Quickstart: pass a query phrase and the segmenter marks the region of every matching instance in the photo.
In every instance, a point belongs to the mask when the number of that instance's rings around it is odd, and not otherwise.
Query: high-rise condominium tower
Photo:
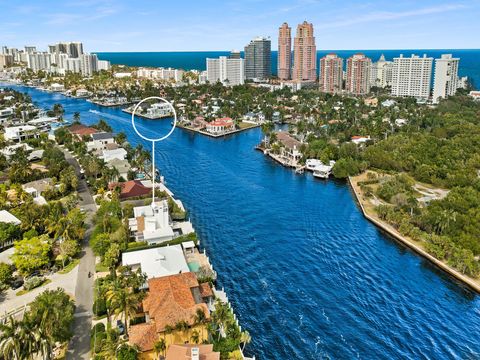
[[[384,55],[382,54],[378,61],[372,64],[370,80],[370,86],[382,87],[383,88],[387,86],[391,86],[392,78],[392,74],[393,62],[386,60]]]
[[[436,103],[442,98],[445,98],[449,96],[455,95],[458,87],[458,74],[459,58],[453,58],[451,54],[442,54],[440,59],[435,59],[434,81],[433,94],[433,102]]]
[[[244,59],[240,58],[236,59],[232,59],[225,56],[221,56],[218,58],[206,58],[207,80],[211,83],[215,83],[218,81],[222,82],[225,85],[233,86],[243,84],[245,77],[245,68]]]
[[[313,25],[304,21],[303,23],[298,25],[296,35],[294,41],[294,61],[292,79],[298,81],[316,81],[316,49]]]
[[[393,61],[392,78],[392,87],[391,91],[393,96],[411,96],[411,97],[427,99],[430,97],[431,83],[431,78],[433,58],[425,56],[421,57],[412,54],[410,58],[404,57],[401,53],[400,57],[396,57]]]
[[[268,79],[271,75],[271,42],[269,38],[261,37],[257,37],[250,42],[245,48],[245,74],[247,79],[261,79],[259,80]]]
[[[343,59],[339,57],[335,54],[329,54],[320,59],[320,66],[319,87],[320,91],[330,93],[336,93],[342,91],[343,73]]]
[[[49,53],[56,54],[54,53],[61,54],[68,54],[69,56],[70,57],[75,58],[79,58],[83,53],[83,44],[80,42],[62,42],[52,45],[48,45],[49,49]]]
[[[351,57],[347,59],[346,84],[346,91],[358,95],[362,95],[367,94],[370,90],[370,83],[371,59],[362,54],[356,54]]]
[[[278,48],[278,55],[277,66],[278,76],[280,80],[289,80],[291,76],[291,29],[287,23],[283,23],[279,29]]]

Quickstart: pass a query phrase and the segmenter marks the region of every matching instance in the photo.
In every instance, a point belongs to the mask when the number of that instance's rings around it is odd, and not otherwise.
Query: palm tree
[[[171,334],[175,331],[175,327],[168,324],[164,327],[164,339],[166,342],[166,335],[170,335]]]
[[[244,349],[246,345],[247,344],[251,342],[251,337],[248,331],[244,331],[241,333],[241,337],[240,340],[243,344],[241,349],[243,354]]]
[[[218,341],[220,338],[221,333],[220,329],[225,327],[225,324],[229,318],[229,310],[226,306],[225,304],[220,301],[217,301],[215,305],[214,318],[214,320],[219,329],[218,334]]]
[[[179,321],[175,326],[175,329],[178,331],[182,332],[183,335],[187,334],[188,336],[189,325],[185,320],[181,320],[183,321]]]
[[[18,321],[11,315],[4,324],[0,324],[0,349],[1,353],[5,359],[11,359],[20,360],[22,355],[22,350],[24,345],[19,335],[19,331],[22,323]]]
[[[129,318],[134,317],[136,314],[140,303],[145,293],[135,293],[131,287],[123,281],[123,278],[116,278],[112,283],[110,289],[106,292],[108,302],[109,300],[115,315],[123,314],[125,322],[125,335],[128,336],[128,332]]]
[[[194,324],[197,325],[201,325],[202,337],[203,339],[204,325],[206,321],[206,316],[204,311],[200,308],[199,307],[196,311],[195,315],[193,316]]]
[[[214,334],[219,330],[215,325],[213,322],[208,322],[206,325],[207,332],[209,336],[209,340],[213,339]]]
[[[80,114],[77,110],[77,112],[74,112],[73,117],[74,122],[77,123],[75,122],[80,122]]]
[[[165,357],[166,344],[165,340],[161,338],[155,342],[153,347],[154,353],[155,351],[156,358],[158,358],[160,353],[162,353]]]

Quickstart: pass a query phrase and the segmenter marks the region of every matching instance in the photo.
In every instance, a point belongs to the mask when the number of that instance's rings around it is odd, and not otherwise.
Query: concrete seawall
[[[418,245],[412,240],[407,238],[402,235],[394,228],[390,225],[383,222],[371,215],[367,213],[364,207],[358,187],[358,185],[353,183],[352,179],[348,177],[349,183],[355,195],[357,202],[359,205],[365,218],[390,235],[396,240],[414,251],[418,254],[422,256],[460,282],[479,294],[480,294],[480,281],[469,277],[459,272],[440,260],[434,257]]]

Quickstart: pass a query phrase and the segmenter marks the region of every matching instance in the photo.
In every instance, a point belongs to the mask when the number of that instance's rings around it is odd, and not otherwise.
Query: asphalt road
[[[78,163],[68,151],[63,150],[67,160],[75,169],[76,173],[79,178],[79,184],[77,190],[81,200],[79,206],[86,211],[87,219],[87,228],[85,237],[82,244],[81,257],[78,272],[77,284],[75,290],[75,301],[76,307],[73,331],[74,336],[70,342],[67,355],[67,359],[90,359],[90,332],[92,325],[93,288],[94,286],[93,274],[95,273],[95,257],[89,245],[89,241],[92,230],[92,219],[96,209],[95,203],[87,185],[85,180],[80,178],[80,168]],[[89,279],[88,275],[89,271],[92,275]]]

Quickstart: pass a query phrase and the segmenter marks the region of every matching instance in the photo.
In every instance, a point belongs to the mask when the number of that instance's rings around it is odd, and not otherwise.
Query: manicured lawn
[[[107,272],[109,271],[108,267],[107,267],[100,263],[98,263],[97,265],[96,263],[95,270],[97,272]]]
[[[240,129],[244,129],[258,126],[255,124],[243,122],[240,122],[238,125]]]
[[[79,264],[80,260],[81,259],[74,259],[74,260],[69,263],[69,264],[65,266],[65,268],[57,272],[60,274],[66,274],[70,272],[72,270]]]

